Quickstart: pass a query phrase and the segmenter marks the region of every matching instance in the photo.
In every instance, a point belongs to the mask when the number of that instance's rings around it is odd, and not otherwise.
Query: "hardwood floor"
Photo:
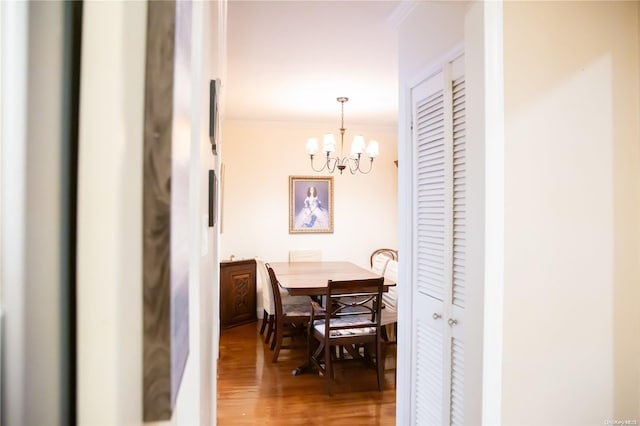
[[[217,424],[222,426],[231,425],[395,425],[395,350],[393,345],[388,349],[383,392],[377,391],[375,370],[354,364],[337,366],[332,398],[325,394],[325,379],[314,372],[294,377],[290,372],[305,361],[306,348],[282,350],[277,363],[271,363],[271,351],[259,336],[259,322],[220,331],[220,358],[218,362],[217,401]]]

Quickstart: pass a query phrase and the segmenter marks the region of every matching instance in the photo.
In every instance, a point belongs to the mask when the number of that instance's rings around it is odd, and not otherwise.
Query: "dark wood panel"
[[[256,320],[256,263],[254,259],[232,262],[221,262],[220,267],[220,322],[222,328],[226,328]]]
[[[143,295],[144,299],[143,324],[144,329],[143,344],[143,389],[144,421],[165,420],[171,418],[171,349],[170,308],[171,184],[171,150],[174,66],[176,6],[174,1],[148,2],[147,44],[145,86],[143,230],[144,234],[143,249]]]

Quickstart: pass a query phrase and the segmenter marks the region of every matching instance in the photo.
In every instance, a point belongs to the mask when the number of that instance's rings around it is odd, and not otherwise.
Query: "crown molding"
[[[393,25],[397,29],[418,5],[418,1],[412,0],[402,0],[396,7],[392,12],[386,20]]]

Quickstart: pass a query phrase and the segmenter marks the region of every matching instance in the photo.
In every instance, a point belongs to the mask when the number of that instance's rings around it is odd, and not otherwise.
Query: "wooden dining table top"
[[[268,262],[273,269],[281,287],[285,288],[291,295],[321,295],[325,294],[329,280],[337,281],[366,279],[373,278],[379,278],[380,275],[350,262],[340,261],[323,261],[319,262]],[[384,291],[388,291],[389,286],[397,284],[385,279],[384,287]]]

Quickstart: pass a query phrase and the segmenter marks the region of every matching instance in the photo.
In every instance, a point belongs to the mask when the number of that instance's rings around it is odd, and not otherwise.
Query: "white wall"
[[[208,424],[215,424],[215,416],[216,360],[214,356],[214,329],[219,325],[213,314],[214,300],[214,289],[218,288],[217,264],[216,229],[208,227],[208,170],[216,167],[208,136],[209,86],[210,79],[215,78],[219,68],[218,61],[209,57],[218,50],[217,17],[218,13],[217,4],[210,2],[193,2],[192,7],[192,42],[191,49],[192,83],[191,91],[192,97],[190,196],[190,213],[191,255],[189,289],[189,310],[190,352],[176,406],[172,423],[177,425]]]
[[[82,52],[79,151],[78,229],[78,423],[85,425],[140,424],[142,417],[142,176],[146,4],[142,2],[96,2],[84,4]]]
[[[505,2],[504,7],[505,142],[505,258],[503,400],[503,424],[566,424],[568,414],[573,424],[601,424],[607,420],[638,419],[640,339],[640,314],[637,305],[640,295],[640,172],[638,2]]]
[[[223,226],[221,237],[221,257],[226,260],[233,254],[237,259],[259,257],[269,261],[287,261],[289,249],[318,248],[322,250],[324,260],[339,260],[350,261],[368,268],[370,252],[380,247],[397,248],[397,169],[394,162],[397,158],[397,137],[395,128],[372,128],[349,124],[346,116],[345,149],[349,149],[352,137],[355,133],[362,133],[366,139],[376,139],[380,144],[380,155],[374,160],[372,173],[366,175],[334,174],[334,234],[289,234],[289,176],[328,176],[328,173],[316,173],[312,171],[305,148],[307,138],[329,132],[337,133],[339,123],[313,124],[267,122],[257,123],[225,121],[222,149],[222,161],[224,165],[224,185],[221,203]]]
[[[219,10],[220,3],[194,1],[192,21],[193,26],[192,45],[192,111],[190,208],[191,238],[190,286],[189,293],[191,344],[189,359],[185,372],[183,387],[178,396],[174,420],[175,424],[184,425],[198,424],[202,425],[215,424],[216,412],[217,331],[219,324],[217,312],[218,266],[218,227],[212,228],[208,226],[208,169],[219,169],[217,158],[213,156],[209,139],[209,81],[222,75],[224,66],[223,59],[218,54],[222,40],[218,31],[219,20],[225,21],[224,11]]]
[[[65,9],[62,3],[4,3],[0,28],[3,32],[2,65],[3,126],[2,131],[2,218],[2,252],[3,350],[3,420],[8,424],[66,423],[69,419],[68,405],[68,324],[66,320],[69,274],[67,266],[69,222],[67,157],[68,153],[68,101],[65,97],[64,46],[65,36],[64,15]]]
[[[142,424],[142,165],[146,15],[146,2],[95,2],[84,5],[80,134],[78,237],[78,424],[87,425]],[[208,81],[216,76],[221,63],[208,57],[216,54],[218,16],[218,4],[213,2],[195,2],[193,6],[194,21],[192,60],[193,93],[200,93],[192,101],[190,215],[190,352],[172,420],[161,424],[215,424],[215,351],[217,267],[217,230],[203,226],[207,197],[208,169],[215,167],[208,139]]]
[[[398,25],[399,55],[399,69],[400,87],[415,78],[424,68],[429,66],[437,59],[459,44],[464,41],[464,17],[468,6],[466,1],[454,2],[439,2],[418,2],[407,17]]]
[[[0,96],[0,135],[2,135],[2,122],[3,96]],[[3,33],[4,32],[0,31],[0,58],[4,58],[3,41]],[[0,196],[0,242],[2,239],[2,199]],[[2,302],[2,265],[0,261],[0,306],[1,308]],[[3,90],[3,80],[2,66],[0,66],[0,94]],[[2,23],[4,6],[0,4],[0,21]],[[2,161],[2,144],[0,141],[0,165]],[[2,246],[0,243],[0,260],[2,257]],[[2,177],[0,172],[0,188],[2,188]],[[2,312],[0,308],[0,322],[2,317]],[[0,416],[2,415],[1,408],[0,409]],[[2,350],[1,343],[0,344],[0,350]],[[1,372],[0,373],[0,381],[1,379]],[[1,390],[0,392],[0,399],[1,397]],[[0,338],[0,342],[2,341]],[[0,369],[1,370],[1,364]]]
[[[3,343],[4,339],[2,331],[3,329],[2,323],[3,319],[2,300],[3,287],[2,270],[2,262],[0,262],[0,353],[4,353]],[[2,216],[2,198],[0,195],[0,241],[2,241],[2,229],[3,225]],[[0,32],[0,61],[4,61],[4,51],[2,47],[3,43],[3,35],[1,30]],[[2,96],[0,96],[0,135],[3,135],[2,124],[2,113],[3,105]],[[0,93],[2,93],[3,79],[2,66],[0,66]],[[0,383],[3,382],[2,370],[3,366],[2,358],[0,358]],[[0,23],[3,19],[3,12],[4,6],[0,4]],[[0,137],[0,164],[2,164],[2,143],[1,141],[2,137]],[[0,390],[0,402],[4,398],[1,388]],[[0,259],[2,259],[2,244],[0,244]],[[2,177],[0,172],[0,188],[2,188]],[[0,419],[3,415],[3,411],[0,405]]]
[[[465,324],[465,422],[492,425],[501,424],[502,378],[502,334],[504,274],[504,120],[502,21],[502,2],[477,2],[472,4],[465,16],[465,56],[467,124],[467,256],[466,272],[472,285],[467,286],[465,296],[469,302],[465,308],[465,315],[469,321]]]

